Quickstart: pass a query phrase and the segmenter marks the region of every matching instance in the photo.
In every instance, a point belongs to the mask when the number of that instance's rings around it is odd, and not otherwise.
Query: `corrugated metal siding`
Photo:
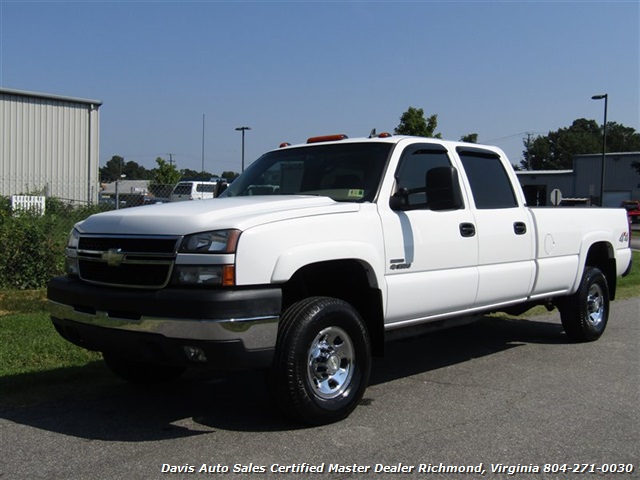
[[[585,197],[598,198],[596,203],[600,204],[601,172],[601,157],[595,156],[581,158],[580,163],[574,158],[575,172],[576,196],[581,197]]]
[[[1,137],[0,156],[0,195],[7,196],[15,194],[40,192],[46,195],[81,202],[93,202],[97,201],[98,181],[98,130],[99,126],[98,105],[30,95],[22,95],[0,91],[0,133]]]
[[[614,191],[627,190],[637,190],[640,186],[640,176],[636,170],[631,164],[635,161],[640,161],[640,154],[619,154],[613,153],[607,155],[605,175],[605,184],[606,190]]]

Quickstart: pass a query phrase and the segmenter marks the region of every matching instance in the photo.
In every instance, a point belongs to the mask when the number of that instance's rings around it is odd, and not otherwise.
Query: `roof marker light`
[[[336,141],[346,139],[348,138],[348,136],[344,134],[336,134],[332,135],[329,135],[312,137],[307,140],[307,143],[315,143],[332,141]]]

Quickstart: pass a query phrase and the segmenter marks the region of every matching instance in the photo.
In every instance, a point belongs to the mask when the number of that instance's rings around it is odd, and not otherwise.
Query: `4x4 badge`
[[[121,253],[121,249],[110,249],[101,255],[101,259],[106,261],[108,266],[119,266],[125,258],[125,254]]]

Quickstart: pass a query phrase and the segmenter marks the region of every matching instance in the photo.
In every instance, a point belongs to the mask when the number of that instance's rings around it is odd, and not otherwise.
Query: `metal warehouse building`
[[[586,199],[593,205],[603,205],[607,207],[618,207],[623,200],[640,199],[640,175],[634,166],[636,162],[640,163],[640,152],[626,152],[622,153],[607,153],[605,165],[604,182],[602,182],[602,154],[586,154],[574,156],[573,170],[543,171],[520,171],[516,172],[523,189],[529,205],[536,206],[552,206],[554,191],[557,198],[579,198]],[[604,185],[604,203],[600,200],[602,184]]]
[[[93,203],[97,202],[99,187],[99,113],[100,101],[5,89],[0,89],[0,197],[18,194],[38,194],[76,202]]]

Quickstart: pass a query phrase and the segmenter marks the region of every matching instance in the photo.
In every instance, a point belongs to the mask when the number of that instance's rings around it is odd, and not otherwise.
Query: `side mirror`
[[[391,210],[398,211],[406,210],[409,206],[409,192],[407,188],[401,188],[395,193],[391,197],[389,203]]]
[[[462,209],[464,205],[458,179],[458,174],[456,168],[449,166],[431,168],[427,171],[425,177],[425,186],[428,208],[434,211],[451,210]]]

